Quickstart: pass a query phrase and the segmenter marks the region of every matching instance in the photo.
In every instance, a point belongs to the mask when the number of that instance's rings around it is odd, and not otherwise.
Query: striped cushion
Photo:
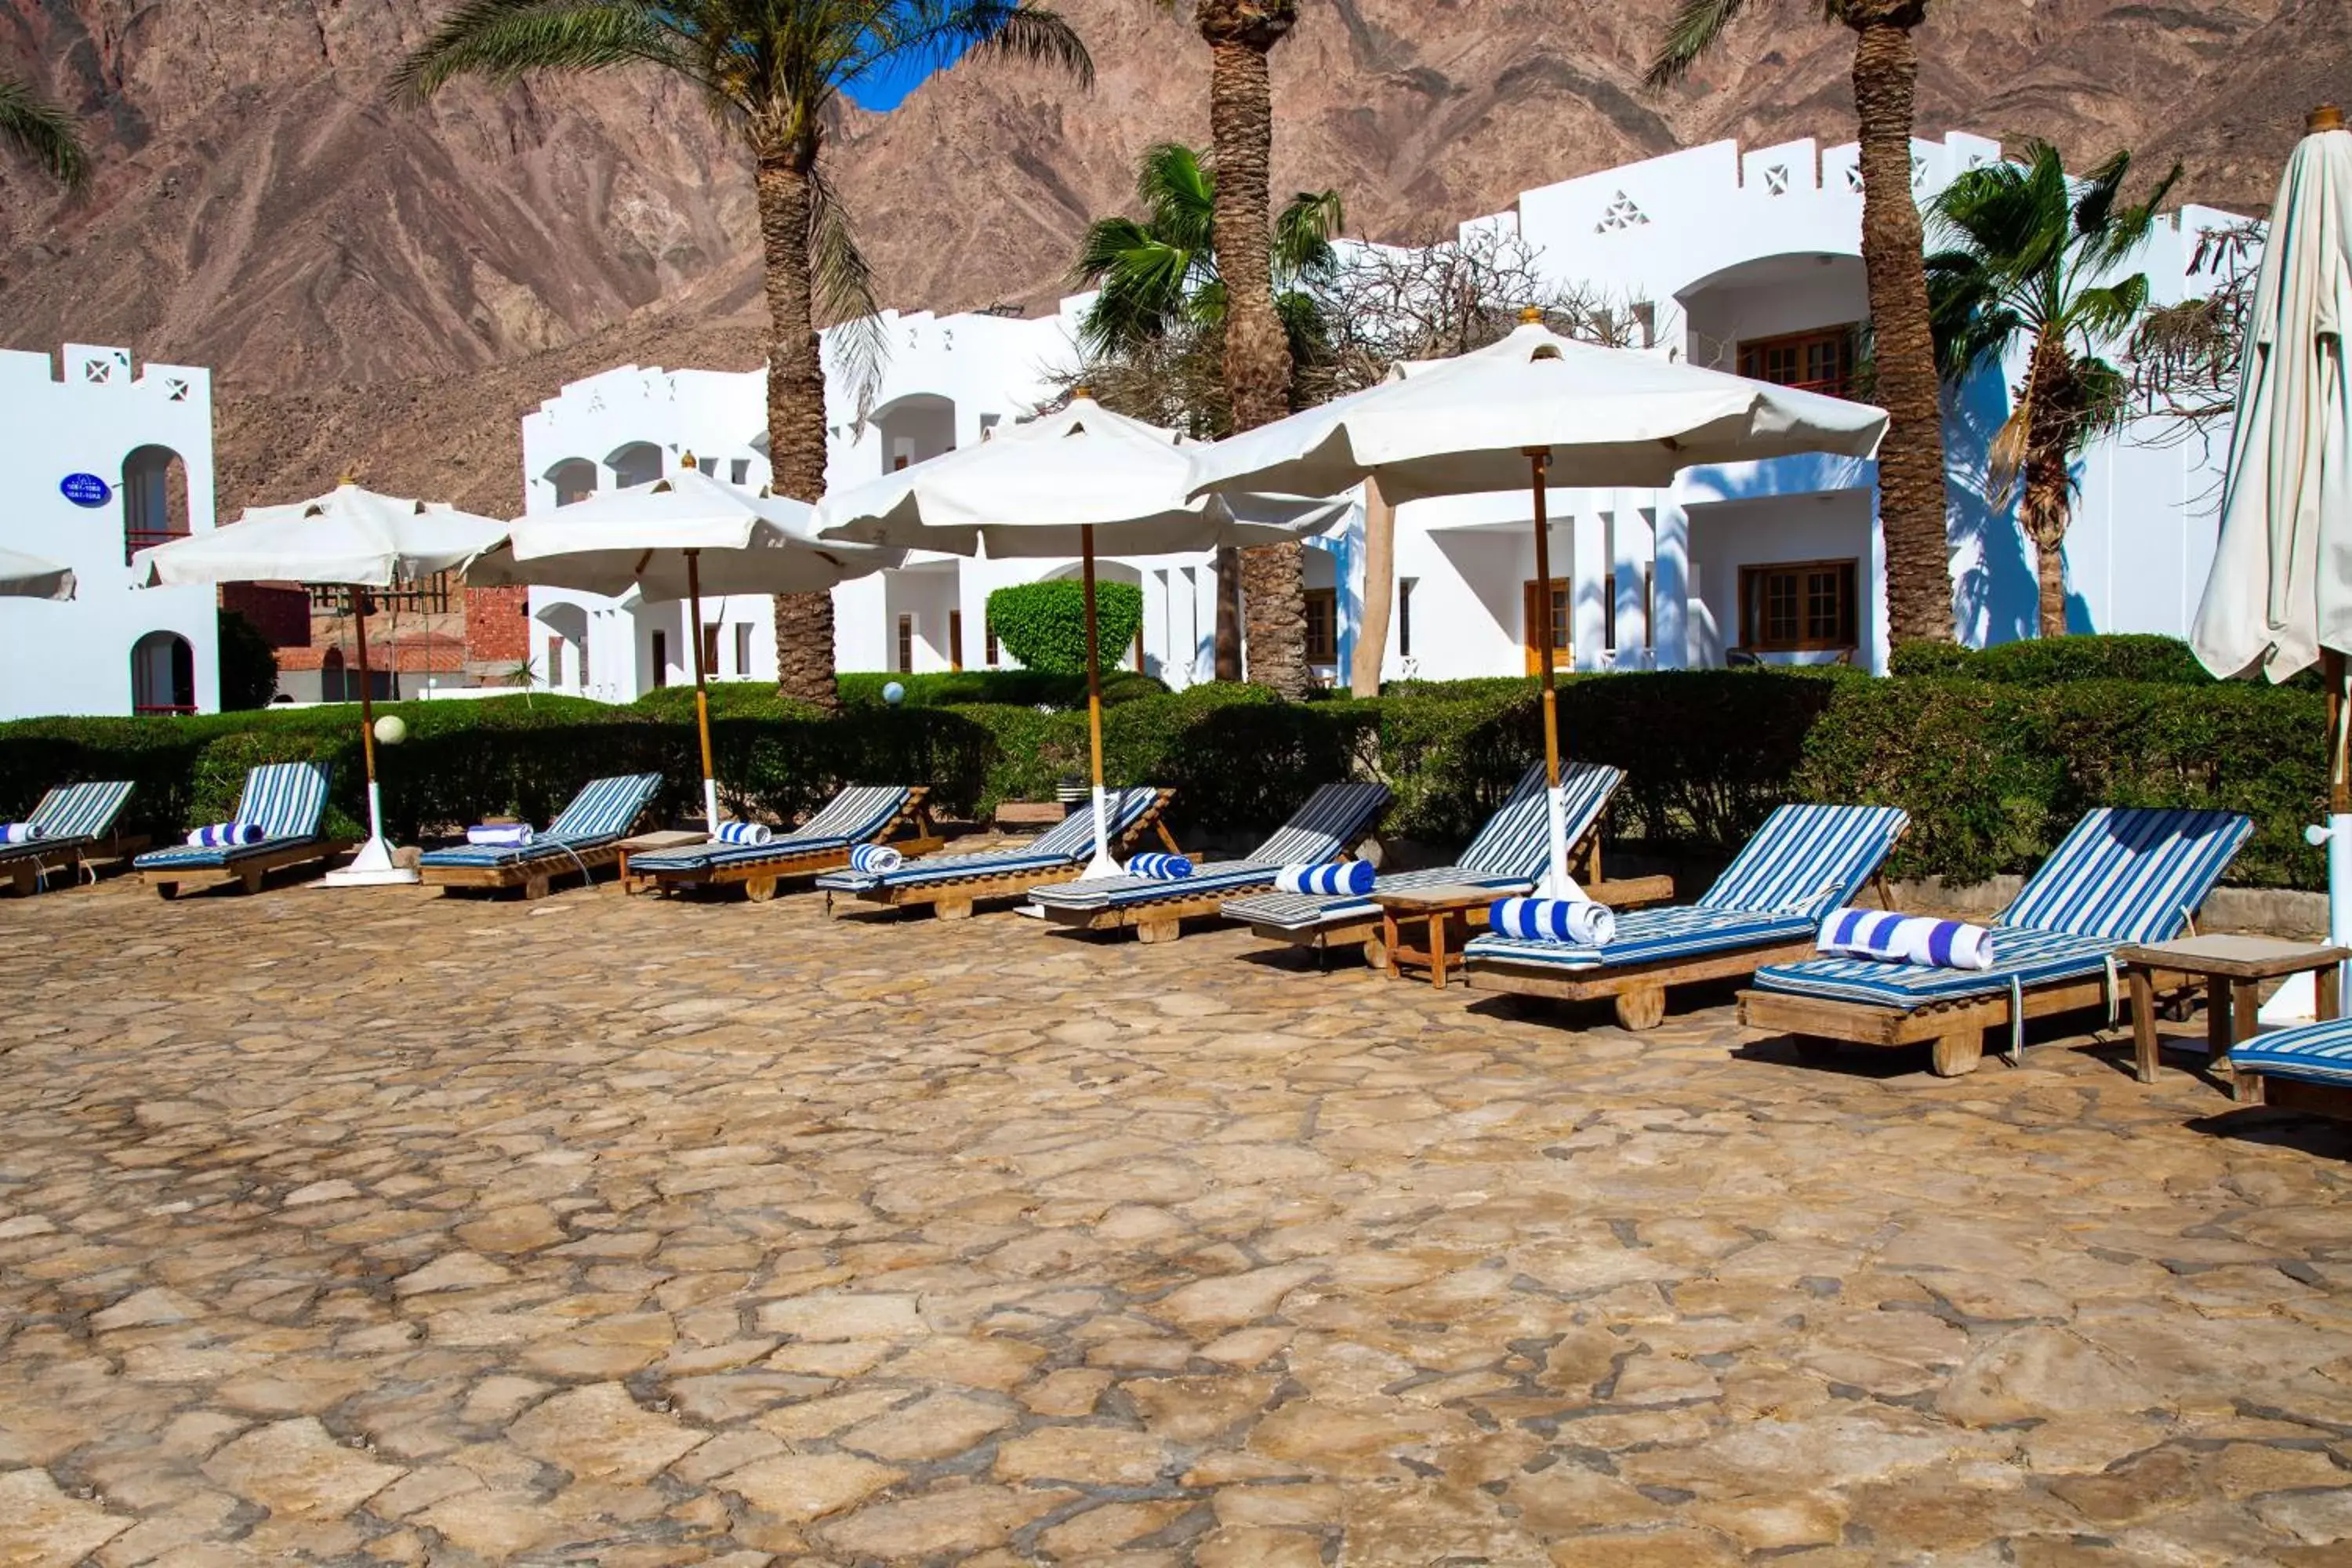
[[[661,773],[650,773],[596,779],[583,788],[546,832],[527,845],[464,845],[431,851],[420,858],[424,867],[488,867],[526,864],[541,859],[565,861],[579,851],[617,841],[633,826],[661,782]]]
[[[907,786],[858,786],[840,792],[834,800],[791,834],[778,836],[763,845],[707,844],[631,856],[629,865],[632,872],[691,872],[730,866],[787,860],[827,850],[840,850],[879,835],[902,810],[911,792]]]
[[[1034,871],[1050,871],[1083,863],[1093,852],[1093,821],[1090,803],[1027,845],[1001,850],[932,857],[907,863],[893,872],[875,874],[853,870],[833,871],[818,879],[815,886],[827,891],[863,892],[886,888],[927,886],[953,880]],[[1159,787],[1147,785],[1107,792],[1106,811],[1115,843],[1144,820],[1161,795]]]
[[[1245,859],[1273,868],[1316,863],[1339,858],[1367,836],[1390,798],[1387,786],[1375,783],[1349,783],[1322,785],[1307,804]]]
[[[1174,882],[1123,876],[1093,879],[1035,889],[1028,895],[1034,903],[1056,908],[1090,909],[1135,907],[1164,900],[1196,899],[1207,894],[1271,887],[1279,868],[1253,860],[1200,863],[1192,877]]]
[[[26,822],[43,830],[39,839],[0,847],[0,857],[57,850],[102,837],[110,829],[132,789],[131,782],[85,782],[48,790]]]
[[[1718,953],[1812,936],[1817,926],[1811,916],[1683,907],[1631,911],[1618,917],[1616,938],[1605,949],[1485,935],[1473,939],[1464,950],[1466,959],[1559,969],[1594,970]]]
[[[1528,768],[1501,808],[1490,818],[1460,858],[1462,867],[1496,875],[1506,880],[1534,880],[1545,873],[1549,854],[1546,774],[1542,763]],[[1604,764],[1564,763],[1561,777],[1568,843],[1572,848],[1592,831],[1624,777],[1621,770]]]
[[[184,845],[142,854],[133,864],[140,868],[199,868],[222,866],[250,856],[274,851],[292,843],[318,839],[331,772],[330,765],[313,762],[267,764],[250,770],[233,821],[257,823],[268,836],[257,845],[204,849]]]
[[[2340,1019],[2301,1026],[2263,1034],[2231,1047],[2229,1059],[2234,1068],[2265,1075],[2320,1083],[2352,1085],[2352,1020]]]
[[[1701,909],[1766,912],[1802,912],[1818,919],[1858,891],[1885,859],[1908,820],[1906,812],[1891,807],[1789,805],[1776,809],[1696,904]]]
[[[2120,943],[2063,932],[2006,928],[1995,941],[1995,964],[1980,972],[1868,959],[1817,958],[1759,970],[1754,980],[1759,988],[1910,1011],[1931,1003],[2010,994],[2012,980],[2024,987],[2105,973],[2106,958]]]
[[[1230,901],[1220,910],[1225,918],[1287,930],[1304,930],[1354,921],[1378,913],[1378,906],[1370,900],[1268,892]],[[1540,872],[1517,877],[1461,864],[1379,876],[1375,891],[1402,891],[1415,889],[1464,884],[1495,888],[1498,892],[1528,888]]]
[[[2130,943],[2168,940],[2182,931],[2252,830],[2251,819],[2237,814],[2198,810],[2103,808],[2090,812],[2033,875],[1996,924],[2073,933]]]

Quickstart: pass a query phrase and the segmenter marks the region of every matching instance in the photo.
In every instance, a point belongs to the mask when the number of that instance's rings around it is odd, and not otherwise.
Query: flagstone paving
[[[1642,1039],[1573,1016],[1260,957],[1234,931],[1154,947],[1072,940],[1007,914],[952,924],[826,922],[814,900],[694,906],[573,892],[530,907],[308,888],[168,904],[117,884],[0,906],[0,1564],[902,1563],[1192,1564],[2314,1564],[2352,1562],[2352,1140],[2336,1127],[2230,1104],[2179,1065],[2138,1086],[2124,1043],[2063,1042],[1949,1083],[1894,1055],[1801,1066],[1782,1044],[1742,1047],[1721,999]]]

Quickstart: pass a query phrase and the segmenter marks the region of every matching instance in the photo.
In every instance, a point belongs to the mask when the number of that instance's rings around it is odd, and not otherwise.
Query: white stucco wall
[[[71,565],[79,579],[78,598],[67,604],[0,597],[0,719],[55,714],[130,714],[133,709],[132,647],[150,633],[175,634],[190,645],[196,709],[210,711],[218,708],[216,594],[207,586],[134,590],[125,557],[125,461],[143,447],[163,447],[178,456],[184,474],[188,527],[205,532],[215,525],[214,460],[210,374],[199,368],[135,363],[128,350],[68,343],[55,364],[45,353],[0,352],[0,544]],[[78,472],[100,476],[114,492],[107,506],[89,510],[68,500],[58,488],[65,477]]]

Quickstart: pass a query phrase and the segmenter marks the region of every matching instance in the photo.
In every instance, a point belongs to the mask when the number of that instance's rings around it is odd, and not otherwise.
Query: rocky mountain
[[[516,416],[565,379],[624,360],[747,368],[761,357],[751,195],[740,159],[690,92],[635,69],[503,91],[466,85],[424,110],[387,103],[382,80],[448,0],[0,0],[0,67],[30,73],[83,116],[101,158],[93,190],[64,201],[16,168],[0,166],[0,335],[10,347],[104,341],[219,370],[224,502],[298,491],[356,465],[373,481],[496,509],[519,495]],[[1423,239],[1508,203],[1522,189],[1715,137],[1850,136],[1849,36],[1820,21],[1816,0],[1760,0],[1687,85],[1659,94],[1638,86],[1665,0],[1305,0],[1300,29],[1276,54],[1277,188],[1340,190],[1354,229],[1379,239]],[[1086,219],[1123,205],[1135,153],[1156,138],[1205,139],[1206,52],[1186,21],[1139,0],[1057,0],[1097,62],[1091,94],[1044,73],[966,63],[931,80],[887,116],[847,112],[835,132],[834,169],[890,304],[942,309],[1050,300]],[[1944,0],[1922,35],[1921,128],[2051,137],[2075,157],[2131,146],[2188,161],[2187,196],[2251,209],[2264,202],[2307,98],[2352,95],[2352,23],[2343,0]]]

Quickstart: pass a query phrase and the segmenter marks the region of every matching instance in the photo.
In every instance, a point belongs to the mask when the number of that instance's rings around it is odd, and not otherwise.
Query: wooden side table
[[[1462,963],[1461,953],[1472,931],[1486,927],[1490,905],[1514,889],[1449,883],[1433,887],[1373,893],[1370,900],[1381,909],[1386,975],[1400,978],[1404,965],[1428,968],[1433,984],[1443,989]],[[1416,924],[1423,933],[1420,947],[1408,945],[1406,933]]]
[[[2153,1082],[2158,1057],[2154,1012],[2155,975],[2158,971],[2202,976],[2207,989],[2207,1044],[2211,1063],[2226,1068],[2230,1047],[2255,1034],[2259,982],[2306,972],[2314,973],[2319,1017],[2340,1016],[2339,966],[2352,957],[2352,951],[2337,947],[2262,937],[2211,935],[2122,948],[2116,955],[2117,963],[2129,968],[2137,1075],[2141,1083]]]
[[[625,892],[632,890],[629,884],[628,858],[631,854],[690,847],[707,842],[710,837],[705,830],[661,829],[636,835],[624,840],[618,845],[619,855],[616,879]]]

